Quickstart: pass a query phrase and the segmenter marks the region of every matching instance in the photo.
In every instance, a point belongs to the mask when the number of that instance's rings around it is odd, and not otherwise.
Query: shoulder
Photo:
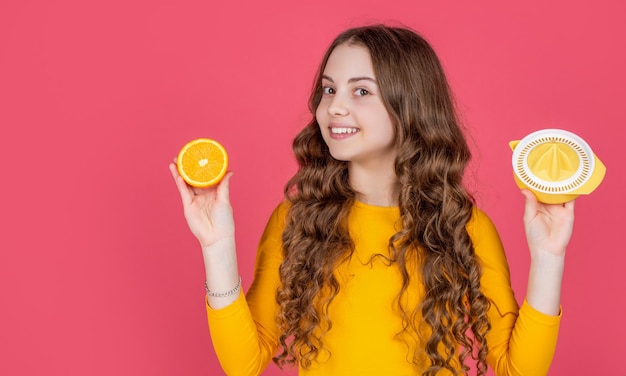
[[[290,204],[287,200],[283,200],[276,206],[271,215],[269,220],[269,224],[273,224],[282,227],[284,227],[288,212],[289,212]]]
[[[490,217],[483,211],[477,207],[475,205],[472,210],[472,216],[466,227],[467,231],[475,246],[481,243],[491,243],[496,241],[500,244],[500,239],[496,228]]]
[[[471,218],[466,227],[473,244],[476,255],[480,258],[483,263],[495,263],[503,266],[506,265],[506,258],[501,240],[497,230],[491,218],[482,210],[474,206]]]
[[[507,313],[516,313],[518,309],[518,305],[511,287],[510,276],[510,271],[505,252],[501,240],[494,224],[488,215],[480,209],[474,207],[471,220],[468,222],[467,229],[473,244],[475,253],[481,265],[481,290],[485,296],[489,298],[499,314],[491,317],[492,321],[495,317],[501,317]]]
[[[271,240],[277,242],[281,242],[281,235],[286,223],[286,219],[289,209],[289,203],[285,200],[283,200],[275,207],[267,222],[263,236],[261,240],[264,241]]]

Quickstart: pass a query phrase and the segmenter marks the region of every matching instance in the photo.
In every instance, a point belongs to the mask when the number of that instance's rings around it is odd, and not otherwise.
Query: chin
[[[331,153],[331,157],[336,160],[338,161],[345,162],[349,162],[349,158],[344,157],[340,155],[338,155]]]
[[[346,153],[342,153],[341,151],[334,150],[330,148],[329,147],[329,152],[332,158],[339,161],[345,162],[349,162],[350,158]]]

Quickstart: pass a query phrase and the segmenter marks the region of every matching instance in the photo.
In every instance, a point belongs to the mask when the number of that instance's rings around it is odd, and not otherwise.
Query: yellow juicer
[[[532,191],[540,202],[551,204],[560,204],[571,200],[581,195],[589,194],[599,186],[606,172],[606,168],[596,155],[592,151],[589,145],[579,136],[571,132],[559,129],[542,129],[528,135],[521,140],[511,141],[509,145],[513,151],[512,162],[515,181],[520,188],[526,188]]]

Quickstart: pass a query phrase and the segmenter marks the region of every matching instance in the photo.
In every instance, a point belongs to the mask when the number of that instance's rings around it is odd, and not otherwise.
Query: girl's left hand
[[[525,189],[522,192],[526,199],[525,205],[524,220],[525,229],[529,248],[532,256],[537,256],[549,254],[555,256],[564,256],[570,239],[572,234],[574,221],[574,200],[568,202],[563,204],[546,204],[538,202],[532,191]]]

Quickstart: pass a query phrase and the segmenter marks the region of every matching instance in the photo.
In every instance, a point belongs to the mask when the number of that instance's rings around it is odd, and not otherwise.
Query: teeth
[[[342,127],[332,127],[331,129],[331,133],[336,134],[352,134],[358,132],[358,129],[356,128]]]

